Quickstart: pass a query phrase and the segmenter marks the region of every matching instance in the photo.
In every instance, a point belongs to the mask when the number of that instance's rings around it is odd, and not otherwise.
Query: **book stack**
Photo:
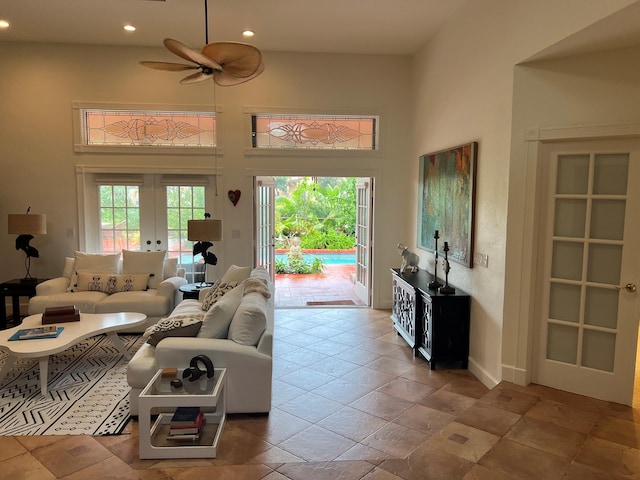
[[[52,307],[46,308],[42,316],[42,324],[45,325],[60,323],[71,322],[80,320],[80,313],[78,308],[73,305],[68,306]]]
[[[206,418],[199,407],[178,407],[175,412],[170,422],[170,428],[166,439],[182,441],[188,440],[195,441],[199,439],[203,428],[206,422]]]
[[[59,327],[52,325],[47,326],[25,329],[21,329],[19,330],[9,338],[10,341],[17,340],[42,339],[51,338],[56,338],[62,331],[64,327]]]

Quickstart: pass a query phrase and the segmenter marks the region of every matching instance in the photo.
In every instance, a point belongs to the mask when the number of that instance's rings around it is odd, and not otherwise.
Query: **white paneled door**
[[[639,315],[639,295],[635,288],[639,284],[640,252],[640,142],[632,141],[553,143],[543,147],[543,162],[548,188],[543,193],[541,227],[539,298],[536,331],[536,346],[532,382],[628,405],[632,404]]]
[[[275,278],[275,233],[274,229],[275,215],[275,177],[255,177],[255,203],[254,207],[255,223],[255,265],[265,267],[269,272],[273,282]]]
[[[373,178],[358,178],[356,181],[357,199],[356,210],[356,261],[355,282],[356,294],[361,301],[366,305],[370,305],[371,290],[370,286],[371,280],[371,267],[370,269],[372,224],[373,182]]]

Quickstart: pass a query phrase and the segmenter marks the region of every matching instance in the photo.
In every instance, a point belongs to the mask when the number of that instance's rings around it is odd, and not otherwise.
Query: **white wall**
[[[533,142],[524,141],[539,129],[596,126],[623,126],[640,123],[640,65],[637,60],[640,53],[640,47],[581,55],[521,65],[515,68],[514,91],[512,161],[511,180],[513,187],[510,195],[509,236],[521,245],[520,252],[530,249],[532,254],[525,256],[535,259],[537,251],[537,235],[536,224],[532,219],[535,210],[532,204],[536,182],[540,183],[536,170],[537,159],[531,152]],[[505,376],[526,380],[531,376],[530,356],[535,325],[533,308],[536,304],[535,289],[537,285],[534,260],[531,267],[522,269],[528,273],[518,275],[514,272],[506,286],[507,295],[511,295],[512,301],[506,304],[505,330],[515,340],[504,347]],[[528,260],[519,256],[514,249],[514,263]]]
[[[484,0],[467,2],[464,7],[414,59],[413,95],[415,102],[413,121],[414,142],[412,155],[411,216],[417,219],[418,159],[420,155],[474,141],[479,141],[475,221],[475,252],[488,254],[488,268],[477,266],[471,269],[453,263],[448,281],[473,295],[472,308],[470,354],[470,370],[489,387],[502,379],[502,348],[517,339],[517,332],[510,331],[503,335],[503,318],[507,240],[507,211],[510,204],[509,187],[513,69],[516,64],[607,15],[633,2],[567,1],[547,0],[540,1]],[[422,267],[433,272],[433,255],[419,250]],[[416,221],[410,222],[412,246],[416,245]],[[512,248],[516,262],[518,244]],[[516,184],[514,190],[523,188],[522,184]],[[516,267],[514,275],[522,273]]]
[[[216,160],[223,174],[220,187],[223,211],[214,213],[224,219],[224,241],[216,245],[216,252],[225,264],[250,264],[252,260],[252,174],[376,175],[376,223],[383,226],[399,225],[396,212],[405,209],[406,199],[402,192],[406,183],[410,154],[409,92],[410,62],[409,57],[286,54],[266,52],[265,57],[266,70],[261,76],[243,85],[215,89],[215,103],[221,106],[220,139],[224,154]],[[78,237],[69,237],[68,232],[78,232],[78,215],[74,169],[76,165],[104,166],[181,167],[212,166],[213,159],[195,156],[91,154],[74,153],[72,138],[72,102],[106,102],[110,103],[212,105],[214,101],[213,82],[179,86],[180,73],[160,72],[140,66],[139,60],[174,60],[164,49],[22,44],[0,44],[2,62],[0,115],[3,127],[0,131],[0,160],[4,168],[0,180],[0,218],[7,218],[7,213],[21,213],[30,205],[33,212],[47,214],[48,234],[31,241],[41,254],[32,263],[32,276],[54,276],[61,273],[64,255],[71,255],[78,247]],[[312,109],[382,115],[382,152],[368,157],[356,156],[283,158],[245,156],[243,109],[248,106]],[[389,268],[397,264],[395,228],[376,229],[375,247],[374,306],[390,307],[391,285]],[[6,253],[0,257],[0,270],[6,279],[24,276],[23,253],[14,251],[14,236],[0,236],[0,248]],[[244,193],[236,208],[227,200],[225,191],[239,189]],[[231,230],[240,231],[240,239],[231,239]]]

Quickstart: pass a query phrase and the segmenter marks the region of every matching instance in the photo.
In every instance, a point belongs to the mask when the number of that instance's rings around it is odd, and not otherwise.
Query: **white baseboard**
[[[517,385],[525,386],[529,384],[529,379],[527,370],[508,365],[502,364],[502,376],[503,380],[510,382]]]
[[[471,357],[469,357],[468,370],[485,386],[490,389],[494,388],[496,386],[500,383],[500,380],[495,378],[491,375],[483,368]]]

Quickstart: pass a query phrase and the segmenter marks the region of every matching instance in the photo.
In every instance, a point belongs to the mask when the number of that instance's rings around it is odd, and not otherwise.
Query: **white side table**
[[[216,458],[217,448],[226,419],[225,368],[214,368],[214,377],[201,379],[194,382],[184,381],[184,389],[171,389],[170,380],[161,378],[162,369],[157,372],[139,396],[139,455],[141,459],[188,458]],[[167,440],[171,419],[176,407],[192,407],[199,407],[205,412],[206,422],[198,440]],[[157,415],[155,422],[151,426],[151,415]],[[181,378],[182,370],[178,370],[178,378]]]

